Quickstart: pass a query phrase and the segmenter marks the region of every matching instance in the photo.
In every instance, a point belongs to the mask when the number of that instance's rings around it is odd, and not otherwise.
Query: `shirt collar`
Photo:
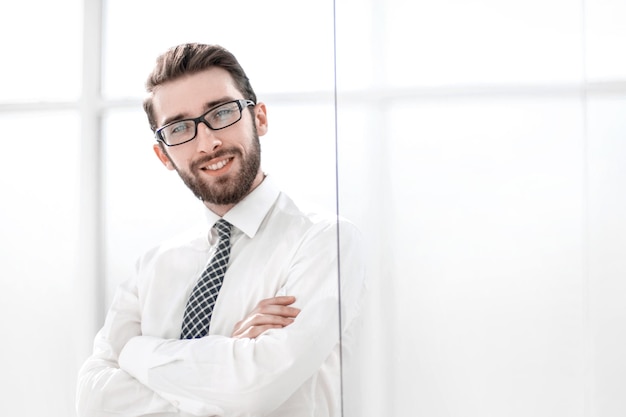
[[[223,218],[247,235],[249,238],[253,238],[257,232],[263,220],[269,212],[274,203],[278,197],[280,191],[270,176],[266,176],[262,182],[251,192],[225,214]],[[205,209],[205,213],[208,224],[212,227],[220,217],[209,209]]]

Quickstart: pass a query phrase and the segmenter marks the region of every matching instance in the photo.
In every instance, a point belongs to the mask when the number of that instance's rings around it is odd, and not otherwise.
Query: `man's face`
[[[254,117],[247,108],[242,109],[242,119],[233,125],[217,131],[210,130],[205,124],[200,123],[197,128],[197,136],[192,141],[173,147],[158,144],[154,146],[155,153],[168,169],[175,169],[188,187],[212,210],[218,214],[222,215],[243,198],[262,181],[263,176],[260,166],[260,154],[259,135],[264,135],[267,130],[266,112],[264,104],[260,103],[254,107]],[[214,106],[233,100],[244,98],[235,86],[229,73],[217,66],[208,70],[157,86],[153,94],[153,108],[158,127],[177,120],[198,117]]]

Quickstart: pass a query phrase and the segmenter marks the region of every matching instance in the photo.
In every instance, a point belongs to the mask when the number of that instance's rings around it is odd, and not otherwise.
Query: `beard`
[[[235,204],[242,200],[251,190],[252,186],[260,167],[260,144],[258,135],[255,128],[253,131],[253,139],[247,155],[243,154],[240,149],[235,148],[229,149],[223,149],[211,155],[193,162],[190,166],[189,173],[180,169],[171,161],[182,180],[198,199],[202,201],[217,205],[224,205]],[[238,172],[221,177],[215,178],[213,182],[209,183],[203,176],[199,167],[206,163],[212,159],[224,155],[233,155],[238,156],[241,162],[241,166]]]

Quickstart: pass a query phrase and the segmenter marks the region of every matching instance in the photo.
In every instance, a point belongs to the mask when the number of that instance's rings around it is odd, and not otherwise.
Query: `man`
[[[94,340],[94,352],[80,370],[76,405],[80,417],[107,416],[268,416],[301,417],[339,416],[341,412],[341,351],[352,339],[364,287],[363,255],[358,232],[347,220],[305,214],[261,171],[259,138],[268,130],[266,106],[258,101],[247,77],[234,56],[220,46],[187,44],[172,48],[159,58],[146,86],[149,94],[143,105],[157,140],[153,150],[167,169],[176,170],[184,182],[206,206],[207,227],[175,238],[146,253],[138,262],[135,276],[119,287],[103,327]]]

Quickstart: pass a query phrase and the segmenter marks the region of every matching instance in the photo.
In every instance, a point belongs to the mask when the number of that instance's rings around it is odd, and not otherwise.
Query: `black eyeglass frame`
[[[240,121],[243,116],[243,109],[249,106],[254,106],[257,104],[253,101],[248,99],[239,99],[222,103],[213,107],[198,117],[173,121],[157,129],[155,133],[156,140],[162,143],[166,146],[171,147],[178,146],[189,142],[193,140],[197,137],[198,129],[198,125],[203,122],[208,128],[214,131],[224,129],[233,125]],[[218,108],[231,103],[237,103],[239,110],[239,118],[228,125],[217,128],[212,127],[205,118],[206,115]],[[166,128],[174,124],[189,121],[194,121],[194,135],[186,141],[175,144],[168,144],[162,136],[162,131]]]

